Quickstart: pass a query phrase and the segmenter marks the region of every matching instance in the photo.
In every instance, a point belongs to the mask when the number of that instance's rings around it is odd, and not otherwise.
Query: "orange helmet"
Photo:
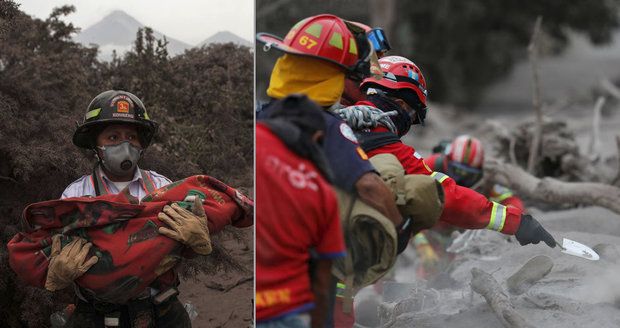
[[[446,173],[455,180],[458,185],[467,187],[471,187],[477,183],[482,177],[482,169],[484,158],[484,152],[481,141],[479,139],[466,135],[461,135],[452,142],[447,150],[447,157],[448,161]]]
[[[314,57],[334,63],[344,68],[346,72],[360,79],[370,75],[371,61],[374,54],[372,47],[366,36],[365,30],[360,26],[343,20],[336,16],[328,14],[322,14],[303,19],[292,27],[283,40],[276,36],[266,33],[257,33],[257,40],[265,44],[264,50],[267,51],[272,47],[290,54]]]
[[[460,135],[451,144],[448,151],[448,159],[474,168],[481,168],[484,160],[484,150],[481,141],[477,138],[466,135]]]

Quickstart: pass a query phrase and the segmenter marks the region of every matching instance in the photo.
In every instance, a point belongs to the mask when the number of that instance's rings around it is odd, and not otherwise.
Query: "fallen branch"
[[[477,268],[471,269],[472,277],[471,284],[472,290],[484,297],[486,301],[498,318],[504,327],[511,328],[533,327],[519,314],[516,311],[505,292],[496,280],[489,274]]]
[[[225,285],[217,282],[204,283],[207,288],[214,289],[220,291],[227,292],[236,287],[241,285],[246,282],[251,281],[255,278],[252,276],[248,276],[240,279],[234,283]]]
[[[543,119],[541,103],[540,86],[538,67],[538,57],[539,51],[538,46],[540,35],[542,20],[542,16],[538,16],[535,25],[531,40],[528,47],[528,51],[532,69],[533,89],[533,94],[532,98],[533,106],[536,112],[536,127],[529,154],[527,166],[527,171],[533,173],[534,168],[540,147],[542,136]]]
[[[610,185],[600,183],[586,182],[565,182],[552,178],[547,177],[540,179],[526,172],[522,169],[516,166],[502,162],[496,159],[488,159],[485,163],[485,174],[489,174],[491,178],[497,183],[505,186],[513,190],[519,195],[552,204],[575,204],[594,205],[606,208],[620,214],[620,188]]]
[[[538,255],[529,260],[517,271],[507,279],[506,284],[510,293],[514,295],[520,295],[526,292],[535,284],[549,273],[553,267],[553,261],[550,257],[542,255]]]

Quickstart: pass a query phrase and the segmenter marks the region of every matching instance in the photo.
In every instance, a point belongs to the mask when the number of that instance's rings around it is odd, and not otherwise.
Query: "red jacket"
[[[280,139],[263,124],[257,123],[256,128],[256,197],[259,205],[256,214],[256,318],[259,323],[280,318],[287,315],[309,311],[314,305],[314,297],[309,269],[310,249],[314,249],[318,258],[331,259],[344,256],[345,246],[339,218],[337,199],[331,187],[323,178],[312,162],[291,152]]]
[[[480,229],[485,228],[499,231],[505,234],[514,235],[519,227],[522,211],[514,207],[509,207],[490,201],[483,195],[473,190],[457,185],[455,181],[443,173],[434,171],[425,163],[423,158],[413,148],[399,141],[377,148],[366,151],[369,156],[385,153],[390,153],[396,156],[404,167],[406,174],[422,174],[431,175],[443,185],[445,196],[445,207],[439,220],[461,228],[470,229]],[[390,132],[387,128],[380,126],[371,130],[370,133],[377,132]],[[370,102],[362,101],[355,105],[376,106]]]
[[[513,192],[509,189],[500,185],[496,184],[490,190],[486,190],[482,192],[489,200],[499,203],[505,206],[511,206],[519,209],[524,212],[524,204],[520,198],[513,194]],[[448,161],[444,159],[442,167],[438,167],[437,159],[444,155],[440,154],[432,154],[424,159],[425,163],[433,170],[438,172],[447,173],[447,167]]]

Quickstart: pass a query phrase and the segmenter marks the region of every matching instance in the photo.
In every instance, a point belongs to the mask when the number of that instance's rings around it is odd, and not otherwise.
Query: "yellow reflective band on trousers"
[[[346,288],[346,286],[344,283],[338,282],[336,288],[336,297],[344,298],[344,292]]]
[[[489,223],[486,228],[497,231],[501,231],[504,226],[506,218],[506,207],[493,201],[493,205],[492,209]]]
[[[440,183],[443,183],[448,177],[447,175],[440,172],[432,172],[430,176],[432,177]]]

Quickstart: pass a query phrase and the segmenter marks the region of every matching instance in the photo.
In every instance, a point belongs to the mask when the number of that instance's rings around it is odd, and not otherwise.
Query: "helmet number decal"
[[[318,44],[317,41],[314,40],[305,35],[299,39],[299,44],[307,48],[308,49],[310,49]]]
[[[116,103],[117,108],[117,112],[122,113],[127,113],[129,112],[130,106],[128,102],[123,100],[121,100]]]

